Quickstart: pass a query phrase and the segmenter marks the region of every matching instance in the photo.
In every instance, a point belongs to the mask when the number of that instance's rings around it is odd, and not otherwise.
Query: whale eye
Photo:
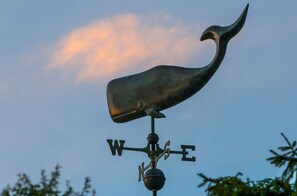
[[[140,110],[143,106],[143,103],[141,102],[142,101],[138,102],[138,107]]]

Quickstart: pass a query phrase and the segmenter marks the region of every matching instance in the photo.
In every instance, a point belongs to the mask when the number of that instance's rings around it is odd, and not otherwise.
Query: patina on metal
[[[210,64],[204,67],[198,68],[188,68],[166,65],[160,65],[141,73],[120,78],[115,79],[109,82],[107,86],[107,99],[110,115],[113,121],[118,123],[122,123],[136,119],[148,115],[158,118],[166,117],[159,112],[173,106],[187,99],[199,91],[210,79],[218,69],[224,58],[228,43],[241,29],[244,25],[248,9],[248,5],[247,5],[240,17],[231,25],[225,27],[217,26],[212,26],[206,29],[201,37],[201,41],[209,39],[215,40],[216,48],[216,53],[214,58]],[[150,111],[157,111],[151,114]]]
[[[248,9],[248,4],[240,17],[232,25],[224,27],[216,26],[212,26],[206,29],[201,37],[201,41],[208,39],[214,40],[216,44],[216,55],[210,64],[201,68],[187,68],[165,65],[158,66],[141,73],[113,80],[107,85],[107,98],[110,115],[114,122],[121,123],[133,120],[147,115],[151,117],[151,130],[147,138],[147,145],[143,148],[134,148],[125,146],[125,140],[117,140],[107,139],[112,155],[122,155],[123,151],[136,151],[146,153],[150,160],[147,165],[143,162],[137,167],[139,172],[138,181],[143,181],[147,189],[152,191],[153,196],[157,196],[157,192],[164,186],[166,178],[163,172],[157,168],[157,163],[163,156],[165,161],[171,154],[181,155],[181,161],[195,162],[197,157],[189,155],[189,151],[195,151],[195,145],[181,145],[181,151],[170,150],[170,140],[165,143],[163,149],[158,144],[159,138],[155,131],[155,118],[163,118],[166,116],[159,112],[173,106],[181,102],[190,97],[200,90],[210,79],[214,74],[222,62],[226,52],[228,42],[240,31],[244,24]]]

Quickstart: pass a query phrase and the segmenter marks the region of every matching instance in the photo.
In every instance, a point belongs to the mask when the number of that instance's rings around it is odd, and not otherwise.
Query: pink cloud
[[[73,76],[79,82],[84,81],[91,82],[95,82],[102,79],[145,70],[159,64],[181,64],[186,62],[196,55],[200,46],[199,35],[197,29],[190,28],[179,23],[170,21],[169,17],[151,18],[141,18],[132,14],[125,14],[106,19],[103,19],[89,25],[77,29],[62,38],[55,46],[48,67],[61,70],[65,73]]]

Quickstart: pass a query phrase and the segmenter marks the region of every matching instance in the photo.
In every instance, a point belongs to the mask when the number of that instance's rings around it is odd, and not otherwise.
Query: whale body
[[[188,68],[170,65],[160,65],[140,73],[124,77],[115,79],[109,82],[107,86],[107,100],[110,116],[114,122],[121,123],[129,121],[146,116],[149,110],[158,112],[160,117],[164,117],[159,111],[169,108],[187,99],[199,91],[210,79],[214,74],[222,62],[225,55],[228,43],[241,29],[244,25],[249,5],[247,5],[241,15],[233,24],[224,27],[218,26],[212,26],[206,29],[203,33],[200,40],[213,39],[216,45],[216,53],[214,58],[210,64],[204,67],[198,68]]]

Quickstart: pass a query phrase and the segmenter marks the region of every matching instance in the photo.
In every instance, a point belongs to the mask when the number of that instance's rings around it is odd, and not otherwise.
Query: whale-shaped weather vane
[[[201,41],[208,39],[213,39],[216,45],[216,53],[214,58],[210,64],[204,67],[198,68],[188,68],[166,65],[160,65],[141,73],[120,78],[115,79],[109,82],[107,88],[107,97],[109,112],[113,121],[119,123],[130,121],[147,115],[151,117],[151,131],[147,138],[147,145],[143,148],[134,148],[125,146],[125,140],[117,140],[107,139],[112,155],[116,155],[121,156],[123,151],[136,151],[146,153],[150,159],[150,163],[145,166],[144,161],[138,168],[139,176],[138,181],[143,181],[147,189],[153,192],[153,196],[157,196],[157,191],[161,190],[164,185],[166,179],[164,174],[161,170],[157,168],[157,164],[162,156],[165,160],[172,154],[182,155],[181,160],[183,161],[196,162],[196,156],[189,156],[189,151],[195,151],[195,145],[181,145],[181,151],[170,149],[170,139],[166,142],[163,149],[158,144],[159,137],[155,132],[155,118],[161,118],[166,116],[159,112],[173,106],[187,99],[199,91],[207,83],[217,70],[222,62],[225,55],[228,43],[241,29],[244,25],[248,10],[248,4],[239,18],[231,25],[225,27],[217,26],[211,26],[204,31],[201,37]]]
[[[160,65],[143,72],[137,74],[115,79],[109,82],[107,86],[107,99],[110,116],[114,122],[121,123],[129,121],[148,115],[156,117],[166,117],[158,111],[160,111],[173,106],[181,102],[190,97],[200,90],[210,79],[214,74],[222,62],[226,52],[228,42],[239,32],[244,25],[248,9],[248,4],[241,15],[233,24],[224,27],[218,26],[211,26],[204,31],[201,37],[201,41],[209,39],[215,40],[216,48],[216,53],[214,58],[210,64],[204,67],[198,68],[188,68],[166,65]]]

